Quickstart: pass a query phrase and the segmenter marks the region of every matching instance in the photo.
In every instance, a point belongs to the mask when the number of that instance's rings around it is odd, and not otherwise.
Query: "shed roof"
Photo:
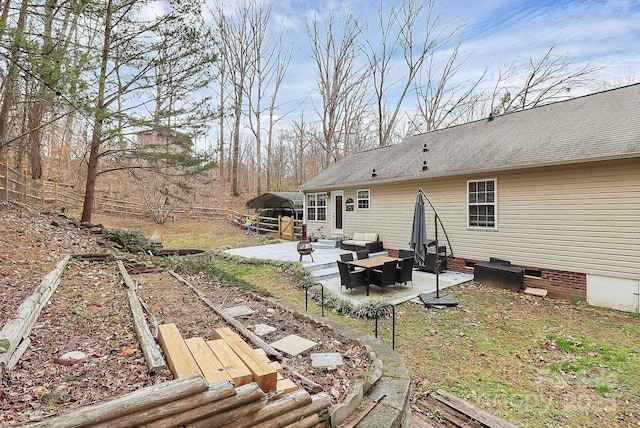
[[[246,202],[246,207],[250,209],[273,208],[286,207],[290,207],[294,209],[303,209],[304,195],[298,192],[266,192]]]
[[[353,185],[370,185],[377,183],[449,176],[613,159],[640,157],[640,83],[494,117],[406,138],[402,143],[352,154],[342,159],[302,185],[301,190],[328,189]],[[377,176],[371,176],[374,168]]]

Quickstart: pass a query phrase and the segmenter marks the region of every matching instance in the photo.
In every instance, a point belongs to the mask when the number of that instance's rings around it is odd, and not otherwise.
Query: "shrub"
[[[137,230],[119,229],[104,229],[103,234],[105,238],[121,246],[123,250],[134,253],[140,252],[144,252],[148,244],[148,241],[141,231]]]

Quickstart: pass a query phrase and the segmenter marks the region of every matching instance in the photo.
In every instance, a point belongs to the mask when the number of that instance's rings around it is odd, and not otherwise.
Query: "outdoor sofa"
[[[354,232],[352,239],[343,240],[340,248],[344,250],[355,251],[367,249],[370,253],[383,251],[383,242],[378,240],[378,234],[374,232]]]

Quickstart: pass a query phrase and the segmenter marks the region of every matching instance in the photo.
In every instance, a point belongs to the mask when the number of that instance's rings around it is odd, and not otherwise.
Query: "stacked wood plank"
[[[8,321],[0,331],[0,375],[7,370],[11,370],[17,363],[19,359],[26,350],[30,342],[29,336],[33,326],[43,308],[47,303],[60,283],[62,274],[71,256],[65,256],[56,266],[54,270],[47,275],[31,295],[26,298],[18,308],[16,317]]]
[[[174,376],[178,378],[196,374],[200,374],[210,382],[225,380],[234,382],[235,386],[241,386],[255,381],[264,392],[276,391],[281,392],[291,392],[298,388],[295,383],[283,377],[283,368],[279,363],[270,361],[264,350],[251,348],[240,336],[228,327],[216,329],[214,333],[215,339],[207,341],[202,338],[195,338],[183,339],[175,324],[165,324],[159,326],[159,333],[158,338],[167,359],[168,365]]]
[[[275,390],[277,385],[277,373],[276,369],[268,364],[268,361],[261,357],[238,335],[228,327],[214,329],[214,338],[224,340],[226,343],[245,364],[249,369],[253,375],[253,380],[261,387],[264,392]]]

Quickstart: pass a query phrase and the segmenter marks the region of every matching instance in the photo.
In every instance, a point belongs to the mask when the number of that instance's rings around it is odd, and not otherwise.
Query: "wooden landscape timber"
[[[43,308],[45,306],[60,283],[62,274],[68,263],[71,257],[67,255],[57,264],[53,271],[47,274],[39,286],[35,289],[34,293],[27,297],[19,307],[16,312],[16,317],[8,321],[0,331],[0,376],[6,371],[12,369],[17,363],[22,355],[27,349],[29,342],[29,337],[31,330]]]
[[[303,390],[298,390],[271,402],[267,402],[267,397],[255,382],[240,387],[234,388],[230,382],[223,381],[210,384],[199,374],[187,377],[143,388],[112,400],[87,406],[40,419],[22,426],[26,428],[96,428],[119,427],[123,428],[144,426],[149,428],[190,427],[208,427],[212,426],[233,428],[258,426],[267,427],[281,427],[293,422],[299,423],[304,422],[300,427],[312,427],[318,422],[318,413],[331,405],[328,395],[324,393],[312,396]]]
[[[92,427],[101,423],[106,423],[122,417],[151,409],[159,409],[172,402],[178,400],[208,391],[210,385],[199,375],[162,383],[138,390],[109,401],[91,405],[58,414],[37,422],[25,425],[26,428],[75,428]],[[131,425],[121,425],[124,426],[139,426],[142,421],[138,420]]]
[[[241,420],[233,422],[229,426],[229,428],[237,428],[252,427],[261,422],[272,419],[284,413],[312,403],[312,397],[304,390],[298,389],[273,402],[268,404],[258,411],[251,415],[249,415]]]
[[[517,426],[477,408],[468,402],[442,390],[437,390],[429,395],[429,397],[451,409],[452,411],[441,407],[439,408],[445,410],[442,414],[445,418],[456,425],[461,427],[469,425],[469,420],[474,424],[480,424],[485,427],[490,428],[517,428]]]
[[[232,382],[232,378],[226,370],[224,365],[219,359],[214,352],[208,345],[204,338],[194,337],[185,340],[186,345],[196,361],[203,375],[208,382],[212,383],[222,381]]]
[[[136,287],[129,275],[122,261],[117,261],[117,265],[124,282],[127,286],[127,292],[133,319],[135,331],[148,367],[153,372],[166,368],[166,363],[162,354],[152,334],[146,321],[141,303],[137,296]]]
[[[158,339],[167,359],[168,365],[171,371],[176,378],[182,378],[196,374],[203,375],[196,361],[183,338],[179,332],[175,324],[171,323],[165,324],[159,326],[158,335]]]
[[[213,334],[215,339],[223,339],[247,366],[254,376],[254,381],[261,387],[264,392],[275,391],[277,384],[277,371],[255,353],[256,352],[233,331],[229,327],[219,328],[214,330]]]
[[[237,356],[225,341],[220,339],[210,340],[206,342],[209,347],[214,353],[224,367],[236,386],[241,386],[252,382],[253,376],[251,372],[241,360]]]

